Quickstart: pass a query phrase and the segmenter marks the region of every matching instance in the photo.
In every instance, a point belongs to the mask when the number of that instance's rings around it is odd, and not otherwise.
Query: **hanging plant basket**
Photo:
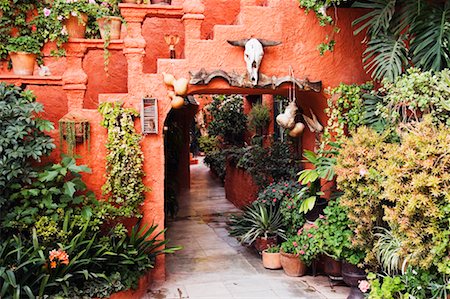
[[[59,122],[60,143],[61,147],[61,151],[63,151],[63,144],[65,141],[66,145],[67,154],[71,156],[75,154],[75,149],[77,144],[87,144],[88,148],[90,147],[90,123],[86,120],[82,120],[67,118],[62,118]]]

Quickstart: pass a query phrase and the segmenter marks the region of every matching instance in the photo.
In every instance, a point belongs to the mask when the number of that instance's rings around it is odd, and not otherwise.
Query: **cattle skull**
[[[263,39],[249,38],[251,39],[245,39],[232,41],[228,40],[228,43],[234,46],[239,46],[245,48],[244,55],[244,59],[246,63],[248,75],[253,86],[257,85],[258,81],[258,75],[259,69],[262,59],[264,55],[264,47],[275,46],[281,44],[281,42],[265,40]]]

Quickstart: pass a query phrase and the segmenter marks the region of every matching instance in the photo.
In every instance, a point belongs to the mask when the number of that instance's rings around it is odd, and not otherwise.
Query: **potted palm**
[[[17,37],[11,37],[8,41],[7,48],[10,57],[12,61],[13,69],[14,74],[19,75],[32,75],[34,70],[37,55],[39,54],[42,46],[38,39],[32,36],[21,36]]]
[[[243,214],[239,216],[233,215],[230,220],[230,235],[237,237],[241,244],[250,245],[254,244],[256,249],[260,252],[272,245],[276,245],[278,237],[286,240],[285,232],[283,228],[281,213],[277,207],[269,206],[263,204],[259,202],[254,202],[252,205],[245,209]]]

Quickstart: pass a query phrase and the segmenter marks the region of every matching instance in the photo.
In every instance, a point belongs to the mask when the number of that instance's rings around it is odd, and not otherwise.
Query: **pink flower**
[[[263,203],[266,203],[266,200],[262,200]]]
[[[307,234],[308,238],[312,238],[314,236],[310,233]]]
[[[44,8],[43,11],[45,17],[47,17],[51,14],[51,10],[47,8]]]
[[[306,245],[304,245],[303,248],[306,249],[309,247]]]
[[[301,234],[303,230],[303,228],[302,228],[298,230],[297,235],[301,235]]]
[[[288,209],[291,209],[291,206],[287,206]]]
[[[276,202],[278,200],[276,199],[274,197],[273,202]]]
[[[89,4],[96,4],[96,1],[94,0],[89,0],[89,2],[88,0]]]
[[[319,217],[321,219],[325,219],[325,216],[324,216],[320,214]]]
[[[68,33],[68,32],[65,26],[64,25],[61,31],[61,35],[67,35]]]
[[[56,18],[60,21],[64,19],[64,17],[60,15]]]
[[[359,173],[361,176],[365,176],[367,173],[368,175],[368,173],[367,169],[363,168],[360,168]]]
[[[294,247],[297,247],[298,246],[297,242],[294,241],[293,243]]]
[[[366,293],[370,288],[370,283],[366,280],[362,280],[360,282],[359,280],[358,288],[362,291],[360,292]]]
[[[304,256],[305,252],[304,250],[300,250],[299,252],[302,256],[303,254]]]
[[[272,189],[272,192],[276,192],[276,189]]]
[[[71,15],[75,17],[77,16],[77,13],[74,11],[73,12],[72,10]]]

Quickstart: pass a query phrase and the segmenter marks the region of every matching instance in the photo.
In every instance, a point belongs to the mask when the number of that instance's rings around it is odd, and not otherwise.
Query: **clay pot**
[[[342,271],[341,271],[344,282],[348,285],[352,287],[349,295],[346,299],[362,299],[364,298],[364,294],[362,293],[358,287],[359,281],[367,279],[366,278],[366,274],[364,270],[359,268],[356,266],[351,264],[344,261],[342,264]]]
[[[14,74],[19,75],[33,75],[35,63],[36,61],[36,54],[33,54],[25,52],[11,52],[9,54],[12,61],[13,69]]]
[[[171,0],[151,0],[151,4],[156,4],[169,5],[171,4]]]
[[[330,279],[335,280],[342,280],[342,274],[341,276],[342,266],[342,262],[326,255],[322,255],[323,269],[324,273],[330,277]]]
[[[324,210],[328,203],[328,201],[327,200],[323,198],[319,198],[318,200],[317,198],[314,206],[312,210],[308,211],[305,215],[306,220],[313,222],[318,218],[320,214],[323,214],[323,210]]]
[[[277,124],[285,129],[292,129],[295,125],[295,120],[292,116],[285,113],[284,113],[277,115],[276,120]]]
[[[266,237],[268,238],[263,237],[259,237],[255,239],[254,245],[255,249],[259,252],[261,252],[272,246],[276,246],[277,244],[277,237],[275,236],[271,237]]]
[[[298,257],[293,254],[291,254],[285,253],[281,251],[280,254],[280,258],[281,264],[286,275],[296,277],[305,275],[307,270],[307,266]]]
[[[80,14],[80,17],[72,16],[70,16],[66,21],[65,19],[64,24],[68,33],[69,38],[85,38],[86,25],[87,25],[88,18],[87,14]]]
[[[282,268],[280,258],[280,254],[279,252],[275,253],[268,253],[265,249],[262,253],[262,257],[263,265],[266,269],[280,269]]]
[[[183,107],[184,105],[184,98],[179,96],[176,96],[172,98],[171,105],[173,109],[179,109]]]
[[[99,27],[101,38],[106,41],[109,37],[109,40],[115,40],[120,39],[120,37],[122,21],[120,17],[111,16],[108,16],[97,19],[97,22]]]

